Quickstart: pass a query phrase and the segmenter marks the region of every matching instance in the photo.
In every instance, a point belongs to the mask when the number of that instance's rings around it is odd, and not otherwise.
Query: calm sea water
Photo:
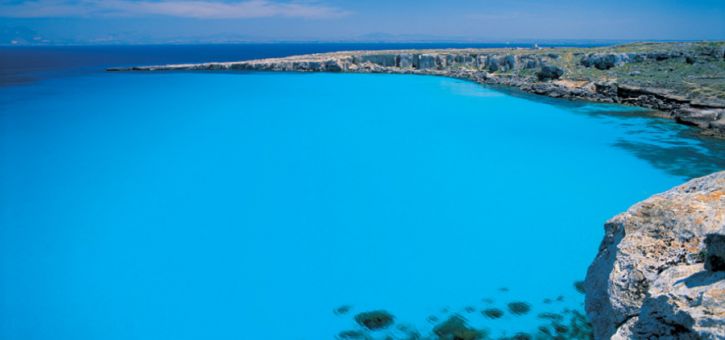
[[[331,339],[342,330],[359,329],[351,317],[357,312],[384,308],[395,315],[397,323],[408,324],[426,335],[435,324],[427,319],[461,313],[473,326],[487,328],[494,336],[535,329],[538,313],[580,307],[583,298],[572,285],[582,279],[603,234],[603,222],[632,204],[693,177],[725,168],[725,147],[721,141],[698,137],[694,130],[620,106],[574,103],[498,91],[463,81],[437,77],[389,75],[254,73],[103,73],[101,67],[119,59],[144,64],[143,47],[131,53],[114,52],[109,60],[81,48],[53,62],[66,66],[4,71],[23,82],[7,80],[0,90],[0,339]],[[200,61],[209,54],[178,55],[171,46],[158,59],[164,62]],[[514,300],[532,304],[532,313],[513,317],[504,307]],[[311,52],[288,46],[284,52],[260,49],[243,57]],[[499,320],[486,319],[478,311],[495,305],[507,313]],[[353,306],[349,314],[335,316],[334,309],[342,305]],[[77,64],[77,58],[91,60],[96,69]],[[4,63],[17,56],[2,50]],[[394,331],[372,333],[380,338]]]

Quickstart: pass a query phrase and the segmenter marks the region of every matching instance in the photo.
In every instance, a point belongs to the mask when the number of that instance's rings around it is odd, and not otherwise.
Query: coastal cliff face
[[[396,73],[439,75],[466,79],[481,83],[515,87],[527,92],[554,97],[629,104],[652,109],[681,123],[699,127],[707,134],[725,138],[725,42],[707,43],[646,43],[596,48],[408,50],[339,52],[237,62],[171,65],[108,69],[113,71],[124,70],[148,71],[171,70],[236,70],[259,71]]]
[[[589,269],[585,283],[587,313],[591,320],[596,339],[656,338],[661,339],[724,339],[725,333],[725,170],[705,177],[695,179],[673,189],[645,200],[607,222],[605,226],[605,235],[595,259]]]

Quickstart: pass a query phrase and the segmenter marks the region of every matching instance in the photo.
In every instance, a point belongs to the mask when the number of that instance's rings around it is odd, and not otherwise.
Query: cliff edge
[[[527,49],[518,48],[369,51],[338,52],[246,61],[116,68],[108,69],[114,71],[205,70],[210,71],[241,70],[256,71],[321,72],[395,73],[439,75],[471,80],[480,83],[515,87],[526,92],[554,97],[635,105],[651,109],[678,122],[698,127],[706,134],[725,138],[725,42],[689,42],[685,43],[641,43],[607,47]]]
[[[705,177],[695,179],[668,191],[651,197],[608,221],[605,226],[605,235],[595,259],[588,271],[585,283],[587,313],[590,319],[597,339],[638,339],[642,338],[673,339],[725,339],[725,170]]]

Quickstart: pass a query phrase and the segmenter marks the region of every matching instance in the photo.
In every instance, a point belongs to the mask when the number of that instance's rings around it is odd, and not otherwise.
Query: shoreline
[[[725,82],[725,42],[709,43],[655,43],[586,48],[508,49],[504,48],[472,49],[346,51],[243,61],[108,68],[107,71],[243,71],[290,72],[371,73],[425,75],[443,76],[470,81],[504,89],[516,89],[526,93],[564,99],[630,105],[652,110],[652,115],[672,119],[678,123],[697,127],[703,135],[725,139],[725,93],[720,93],[721,83]],[[676,79],[677,72],[685,74],[689,79]]]

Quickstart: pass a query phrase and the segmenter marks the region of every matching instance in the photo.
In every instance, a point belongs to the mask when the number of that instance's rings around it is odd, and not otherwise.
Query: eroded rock
[[[711,122],[716,121],[722,117],[725,117],[725,109],[703,109],[688,107],[684,107],[675,112],[676,119],[682,123],[697,126],[703,128],[708,128]]]
[[[558,79],[564,74],[564,70],[558,66],[550,65],[543,65],[537,75],[538,79],[541,81],[546,81]]]
[[[693,180],[666,192],[654,196],[631,207],[628,211],[613,218],[605,224],[605,235],[595,259],[588,271],[585,283],[587,312],[591,320],[596,337],[601,339],[646,338],[693,338],[716,339],[725,338],[725,272],[717,271],[722,254],[722,238],[725,233],[725,170],[711,175]],[[710,253],[714,255],[706,267],[706,259]]]
[[[623,53],[592,53],[594,54],[589,54],[582,58],[581,63],[583,66],[590,67],[594,67],[601,70],[606,70],[616,66],[620,66],[624,64],[630,60],[630,55]]]
[[[721,234],[708,234],[705,239],[705,269],[712,272],[725,271],[725,235]]]

